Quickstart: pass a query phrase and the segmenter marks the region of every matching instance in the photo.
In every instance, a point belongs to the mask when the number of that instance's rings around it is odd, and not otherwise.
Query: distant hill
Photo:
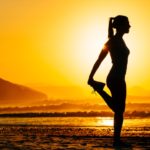
[[[29,104],[34,102],[43,100],[47,99],[47,95],[43,93],[30,88],[25,86],[13,83],[5,80],[1,78],[0,79],[0,105],[10,105]]]

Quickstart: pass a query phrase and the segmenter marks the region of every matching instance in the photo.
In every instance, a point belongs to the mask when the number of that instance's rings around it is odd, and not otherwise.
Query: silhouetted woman
[[[125,78],[128,60],[129,50],[126,45],[122,37],[123,37],[124,34],[129,32],[130,25],[127,17],[119,15],[114,18],[110,18],[109,22],[108,35],[108,40],[106,43],[93,67],[89,77],[88,84],[92,86],[94,89],[96,91],[101,95],[107,104],[112,110],[114,113],[114,146],[122,144],[120,140],[121,128],[122,128],[123,120],[123,115],[125,110],[126,92],[126,85]],[[111,92],[111,96],[108,95],[103,89],[105,84],[100,82],[95,81],[93,78],[94,75],[101,63],[108,53],[109,51],[111,58],[112,62],[112,66],[110,71],[107,77],[107,82],[106,80],[107,85]],[[114,36],[113,29],[116,29],[116,32]]]

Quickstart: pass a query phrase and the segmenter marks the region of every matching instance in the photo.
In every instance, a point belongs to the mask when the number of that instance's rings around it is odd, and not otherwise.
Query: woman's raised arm
[[[94,79],[93,80],[94,75],[99,67],[101,63],[108,53],[108,50],[106,49],[102,49],[102,51],[101,51],[99,56],[94,65],[89,76],[88,82],[89,86],[91,81],[92,82]]]

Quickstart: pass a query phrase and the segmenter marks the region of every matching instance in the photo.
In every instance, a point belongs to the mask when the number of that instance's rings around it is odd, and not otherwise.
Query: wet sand
[[[105,149],[110,150],[116,150],[121,149],[125,150],[129,149],[136,150],[146,150],[150,149],[149,138],[150,140],[150,132],[149,128],[124,128],[122,134],[122,141],[126,142],[131,145],[129,147],[115,148],[113,146],[113,137],[112,139],[113,129],[110,127],[94,127],[96,128],[90,127],[62,127],[40,126],[20,126],[16,125],[18,126],[0,126],[0,150],[101,150]]]

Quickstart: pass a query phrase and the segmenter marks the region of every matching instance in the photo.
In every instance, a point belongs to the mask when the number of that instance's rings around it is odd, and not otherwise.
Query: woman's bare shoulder
[[[104,48],[109,49],[111,46],[113,42],[113,41],[112,37],[111,39],[109,39],[105,42],[104,47]]]
[[[109,49],[110,48],[115,45],[116,45],[117,41],[116,41],[115,37],[111,37],[113,38],[108,39],[106,43],[105,42],[104,46]]]

